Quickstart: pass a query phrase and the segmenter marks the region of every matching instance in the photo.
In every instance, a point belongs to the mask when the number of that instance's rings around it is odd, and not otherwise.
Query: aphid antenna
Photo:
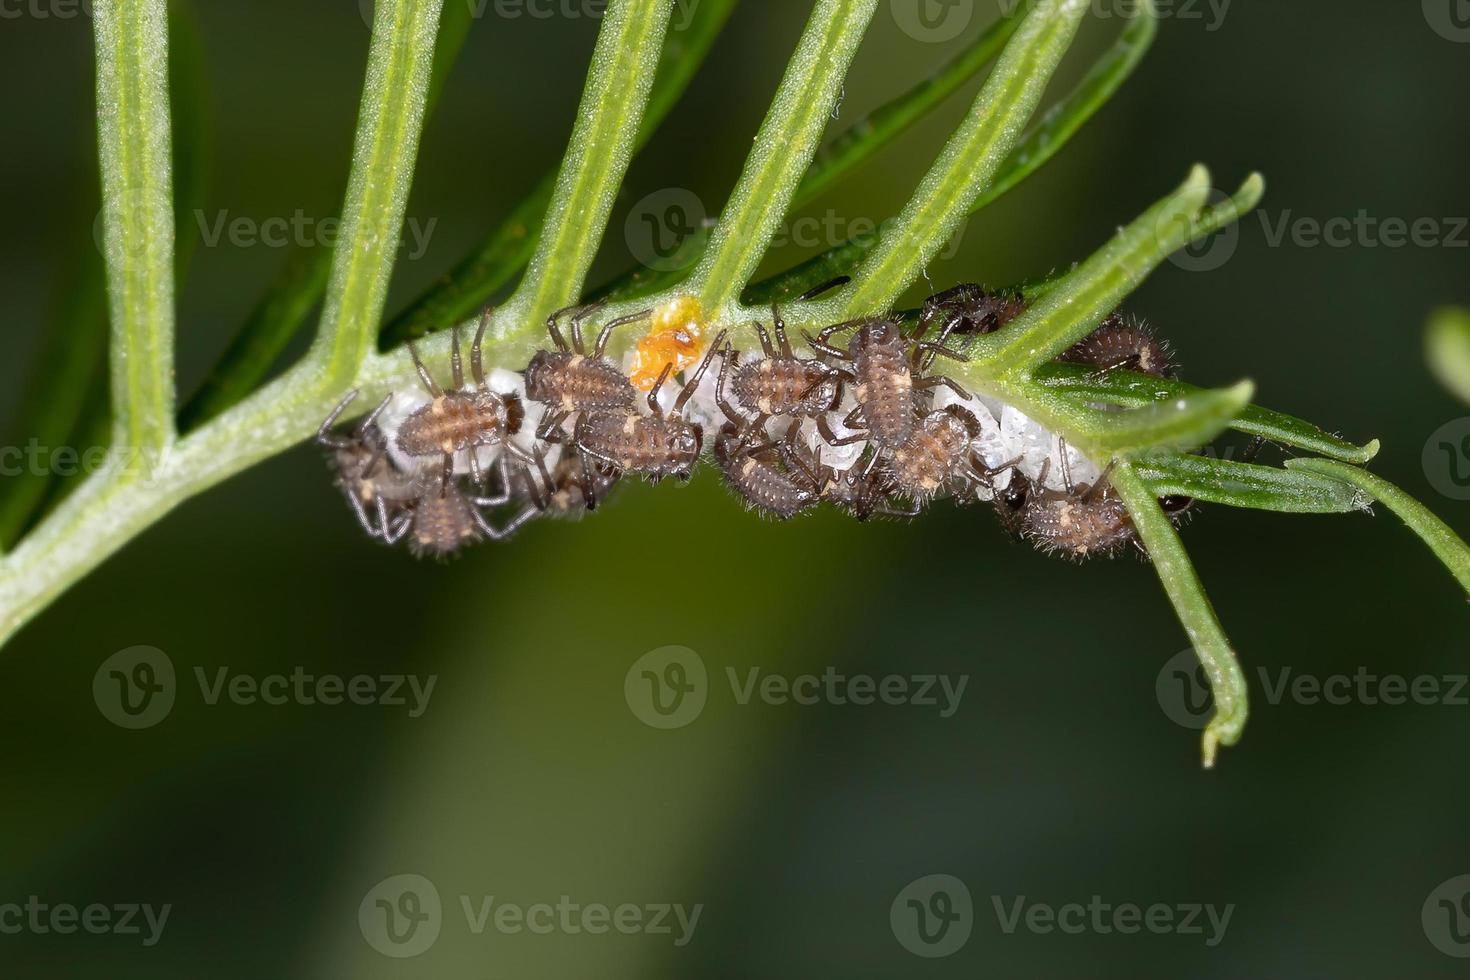
[[[444,393],[442,389],[434,379],[423,362],[414,343],[410,341],[407,346],[420,381],[432,397],[437,398],[442,397]]]
[[[651,308],[639,312],[615,319],[604,325],[600,333],[596,343],[593,356],[599,358],[604,356],[608,342],[613,331],[619,327],[651,319],[653,312]],[[580,327],[578,319],[573,319],[574,338],[580,351]]]

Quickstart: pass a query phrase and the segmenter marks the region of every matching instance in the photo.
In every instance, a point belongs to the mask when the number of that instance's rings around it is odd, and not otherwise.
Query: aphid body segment
[[[1156,337],[1144,323],[1130,318],[1118,311],[1111,315],[1093,332],[1063,353],[1059,360],[1092,365],[1104,373],[1125,368],[1160,377],[1173,378],[1177,370],[1170,344]]]
[[[670,411],[664,412],[658,401],[658,393],[672,371],[672,365],[665,365],[659,383],[648,393],[649,415],[630,409],[589,411],[580,417],[573,437],[589,471],[607,467],[619,473],[638,473],[656,482],[671,475],[687,481],[702,451],[703,427],[684,416],[684,410],[725,338],[722,331],[693,375],[680,391]]]
[[[647,318],[646,313],[615,319],[603,327],[591,356],[585,352],[581,328],[584,320],[599,307],[589,306],[560,311],[548,318],[548,334],[557,349],[553,351],[537,351],[525,371],[526,398],[548,406],[547,416],[538,432],[538,438],[543,438],[568,418],[581,411],[632,407],[637,392],[627,376],[604,356],[609,338],[615,328]],[[572,341],[569,346],[557,325],[559,318],[570,312]]]
[[[501,447],[502,483],[510,485],[508,458],[511,454],[527,461],[527,454],[507,438],[519,432],[524,412],[519,396],[513,393],[498,394],[490,390],[484,375],[481,352],[483,336],[490,319],[486,314],[474,339],[471,358],[474,387],[466,388],[463,374],[458,329],[454,333],[451,354],[453,386],[446,392],[433,378],[410,344],[410,349],[418,374],[432,401],[405,418],[396,433],[397,449],[408,457],[442,456],[443,461],[443,486],[447,489],[453,477],[455,454],[467,450],[475,483],[484,484],[477,451],[482,447]]]
[[[841,373],[817,358],[802,358],[794,354],[786,332],[786,325],[777,307],[773,305],[773,325],[776,341],[774,345],[761,323],[754,324],[762,349],[762,357],[738,366],[734,372],[731,387],[736,400],[745,411],[761,417],[779,417],[792,416],[817,417],[834,409],[841,397]],[[732,351],[726,361],[739,361]]]

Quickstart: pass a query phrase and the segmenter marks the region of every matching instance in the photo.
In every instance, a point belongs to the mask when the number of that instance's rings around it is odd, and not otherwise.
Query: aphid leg
[[[770,336],[760,322],[756,321],[751,324],[757,335],[765,358],[770,359],[777,356],[775,350],[772,345]],[[773,303],[773,311],[776,309]]]
[[[607,304],[606,299],[582,307],[573,314],[570,321],[571,339],[573,350],[578,354],[585,354],[584,342],[581,328],[586,319],[603,309]]]
[[[454,473],[454,461],[453,454],[445,453],[443,459],[443,465],[441,479],[440,498],[447,497],[449,488],[453,481]]]
[[[1098,478],[1082,497],[1083,502],[1091,502],[1104,494],[1109,486],[1109,478],[1116,465],[1116,460],[1111,460]]]
[[[451,330],[451,371],[453,390],[458,392],[464,388],[464,380],[461,347],[461,338],[459,326],[455,324]]]
[[[722,365],[717,379],[716,390],[716,402],[728,421],[738,429],[745,427],[748,421],[735,407],[730,401],[727,392],[727,380],[732,361],[738,365],[738,354],[730,344],[726,344],[725,348],[722,352]],[[766,339],[762,336],[763,344]]]
[[[840,438],[835,435],[826,416],[822,416],[817,419],[817,429],[823,440],[830,446],[836,448],[868,441],[870,435],[865,431],[859,431]]]
[[[565,353],[569,351],[566,341],[558,326],[559,319],[566,314],[579,308],[576,305],[558,310],[550,315],[547,322],[548,333],[558,351]]]
[[[688,401],[693,396],[717,351],[723,347],[728,331],[722,330],[716,337],[699,366],[679,394],[672,409],[675,415],[681,413]]]
[[[847,359],[847,352],[828,344],[825,340],[815,338],[808,332],[803,330],[802,335],[811,349],[819,353],[838,359]]]
[[[472,377],[477,386],[483,391],[489,391],[483,368],[483,339],[492,318],[492,308],[487,308],[482,314],[473,342],[471,350],[471,365]]]
[[[351,389],[337,404],[318,429],[316,436],[316,442],[323,447],[333,449],[342,449],[350,445],[350,440],[345,438],[331,435],[331,431],[342,414],[359,393],[359,389]]]
[[[649,319],[652,314],[652,310],[645,310],[638,313],[614,319],[605,325],[599,335],[596,343],[593,356],[599,358],[603,357],[612,332],[619,327],[643,321]]]
[[[479,460],[478,446],[472,445],[468,451],[468,458],[472,481],[476,486],[483,487],[485,484],[485,474]]]
[[[544,511],[550,506],[553,489],[553,479],[545,463],[545,451],[536,456],[537,469],[541,478],[541,485],[545,490],[545,497],[538,489],[536,481],[528,467],[523,472],[527,493],[533,504],[538,511]]]
[[[852,429],[856,428],[862,421],[862,410],[861,406],[854,407],[841,421],[845,428]]]
[[[543,418],[535,434],[535,440],[545,442],[562,442],[565,438],[565,433],[558,430],[573,413],[564,410],[556,413],[547,413]]]
[[[509,465],[509,455],[503,451],[497,459],[501,482],[501,487],[497,493],[490,495],[484,495],[473,498],[476,504],[482,506],[500,506],[510,501],[512,497],[512,475]]]
[[[383,539],[386,544],[391,545],[397,544],[406,534],[412,525],[414,518],[414,514],[406,514],[394,525],[384,529]]]
[[[967,401],[974,399],[972,394],[966,389],[951,378],[943,375],[935,375],[916,379],[913,383],[914,390],[925,390],[942,386],[950,389],[961,398]]]
[[[962,313],[954,312],[942,328],[933,348],[928,348],[923,357],[918,356],[923,345],[916,346],[914,366],[919,370],[927,372],[932,366],[938,355],[938,350],[943,349],[956,328],[965,321]],[[914,339],[919,338],[926,326],[921,319],[920,328],[914,335]]]
[[[357,439],[362,440],[376,423],[378,419],[392,401],[393,393],[388,393],[369,414],[362,419],[356,430]],[[356,389],[352,394],[356,395]]]
[[[365,532],[372,538],[382,538],[382,532],[374,526],[364,505],[358,494],[349,490],[345,495],[359,523]],[[376,502],[379,509],[385,516],[386,508],[380,496]]]
[[[671,374],[673,367],[673,362],[665,363],[665,365],[653,387],[649,391],[647,397],[647,403],[652,414],[656,417],[662,418],[664,413],[658,401],[658,395]]]
[[[833,289],[846,285],[852,281],[851,276],[841,275],[820,284],[808,290],[797,297],[797,302],[809,301],[818,297]]]
[[[431,396],[435,398],[443,397],[444,392],[432,377],[423,363],[414,345],[411,341],[407,346],[422,384]]]
[[[924,341],[916,344],[914,348],[915,352],[929,352],[931,362],[935,356],[944,356],[962,363],[968,362],[969,358],[964,354],[946,346],[942,343]]]
[[[514,522],[505,529],[496,529],[478,508],[481,501],[477,498],[472,498],[470,511],[472,519],[479,529],[489,540],[497,542],[504,541],[519,528],[520,524]]]

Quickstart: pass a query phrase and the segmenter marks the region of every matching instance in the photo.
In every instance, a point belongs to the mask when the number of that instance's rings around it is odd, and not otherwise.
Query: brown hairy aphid
[[[602,303],[589,306],[571,307],[557,312],[548,319],[547,329],[556,351],[537,351],[525,371],[527,398],[550,407],[536,433],[538,439],[547,439],[573,415],[590,410],[632,408],[637,394],[633,384],[621,369],[604,357],[611,333],[618,327],[648,319],[648,311],[616,319],[606,324],[600,332],[591,355],[586,354],[581,327],[587,318],[601,308]],[[559,318],[571,312],[571,342],[570,347],[558,327]]]
[[[419,557],[449,558],[467,546],[485,539],[500,541],[509,537],[520,525],[513,525],[503,530],[495,528],[483,514],[481,508],[499,506],[508,502],[512,496],[505,486],[495,495],[487,497],[468,494],[452,482],[421,495],[385,538],[390,545],[407,537],[410,552]]]
[[[742,409],[757,416],[751,427],[761,429],[770,417],[819,417],[835,408],[841,396],[841,373],[818,359],[798,357],[794,354],[786,332],[786,325],[777,306],[773,304],[772,308],[776,347],[760,322],[753,324],[762,348],[763,357],[742,365],[738,363],[739,354],[729,349],[721,371],[721,386],[723,390],[727,369],[735,367],[731,385],[736,401]]]
[[[475,482],[481,485],[485,482],[476,450],[483,447],[501,446],[500,464],[502,485],[510,486],[509,455],[529,464],[534,459],[508,438],[520,430],[524,412],[519,396],[513,393],[498,394],[490,390],[483,371],[482,342],[489,320],[488,310],[476,334],[471,353],[473,388],[465,389],[458,327],[454,331],[451,352],[452,390],[443,390],[427,370],[411,343],[409,349],[419,376],[432,401],[406,418],[399,427],[396,438],[399,449],[408,456],[443,456],[442,486],[446,494],[453,477],[455,453],[468,450],[471,470]]]
[[[819,498],[816,475],[800,462],[792,460],[793,473],[783,465],[778,447],[770,442],[752,446],[747,444],[744,424],[733,421],[722,426],[714,441],[713,456],[728,485],[742,500],[747,508],[783,520],[788,520],[816,505]]]
[[[924,303],[920,320],[920,333],[936,322],[942,322],[940,342],[952,334],[965,335],[983,335],[997,331],[1021,314],[1026,309],[1026,301],[1019,292],[991,292],[977,284],[969,283],[959,285],[930,297]]]
[[[1121,369],[1129,369],[1159,377],[1172,378],[1176,376],[1177,368],[1170,345],[1157,337],[1143,322],[1129,318],[1119,311],[1111,315],[1092,333],[1059,356],[1062,361],[1092,365],[1102,374]]]
[[[1030,489],[1022,518],[1022,536],[1044,552],[1080,560],[1093,556],[1112,555],[1137,542],[1135,528],[1124,503],[1116,494],[1104,474],[1095,483],[1075,485],[1060,491],[1047,488],[1038,480]]]
[[[971,413],[959,405],[951,405],[923,417],[907,441],[889,452],[889,467],[895,484],[899,491],[919,502],[926,502],[947,491],[957,491],[965,495],[977,488],[990,486],[992,477],[1007,468],[1008,464],[992,470],[974,453],[970,444],[980,435],[980,424]]]
[[[862,430],[841,438],[835,436],[825,416],[817,420],[820,433],[833,447],[868,441],[888,450],[904,444],[914,431],[918,418],[916,395],[945,385],[967,401],[972,396],[953,380],[943,376],[918,376],[917,363],[930,354],[941,354],[963,362],[966,357],[938,343],[917,340],[905,335],[899,320],[887,317],[875,317],[828,326],[816,338],[806,337],[812,348],[845,364],[844,374],[851,385],[857,406],[842,422],[848,429]],[[854,332],[845,351],[828,343],[835,333],[849,330]]]
[[[372,538],[388,542],[391,530],[402,515],[424,491],[425,481],[420,474],[405,472],[398,469],[387,455],[388,440],[376,422],[393,397],[388,395],[348,434],[336,434],[331,431],[340,417],[359,393],[355,388],[339,402],[321,425],[315,441],[330,452],[329,458],[339,486],[363,529]]]
[[[672,371],[672,364],[667,364],[647,398],[650,414],[644,415],[631,408],[589,411],[582,414],[576,426],[574,442],[589,473],[601,467],[617,473],[639,473],[655,482],[671,475],[687,481],[702,449],[703,428],[683,415],[686,405],[695,392],[713,357],[723,345],[725,336],[723,330],[712,344],[696,371],[680,391],[670,411],[665,414],[656,397]]]

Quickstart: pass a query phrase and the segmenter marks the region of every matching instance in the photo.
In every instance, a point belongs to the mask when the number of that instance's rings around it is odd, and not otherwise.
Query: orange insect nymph
[[[653,389],[667,366],[671,365],[670,374],[675,375],[698,363],[703,349],[701,341],[705,326],[704,313],[697,299],[684,295],[654,310],[650,332],[638,341],[636,355],[628,377],[638,389],[646,392]]]

